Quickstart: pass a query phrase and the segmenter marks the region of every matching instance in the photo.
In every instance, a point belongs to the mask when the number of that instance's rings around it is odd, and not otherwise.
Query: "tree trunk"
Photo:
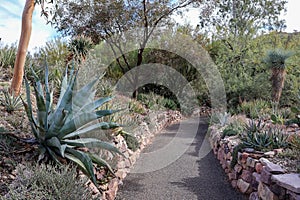
[[[272,71],[272,78],[271,76],[272,84],[272,98],[274,102],[279,103],[279,102],[284,85],[285,80],[286,70],[282,69],[273,68]]]
[[[22,23],[21,34],[19,42],[17,54],[16,59],[14,65],[14,72],[12,81],[10,89],[10,93],[16,95],[16,96],[20,94],[20,92],[22,84],[24,72],[24,66],[25,64],[27,51],[30,39],[32,28],[32,16],[34,9],[34,0],[26,0],[26,2],[23,10],[22,19]]]

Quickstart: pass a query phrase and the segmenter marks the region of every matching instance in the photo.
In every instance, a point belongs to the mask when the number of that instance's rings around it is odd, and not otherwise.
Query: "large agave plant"
[[[60,95],[57,103],[54,109],[53,104],[53,92],[50,92],[48,81],[48,68],[46,65],[45,74],[45,83],[43,88],[40,80],[32,69],[35,82],[33,86],[35,94],[37,110],[36,118],[33,114],[30,92],[30,86],[27,79],[25,79],[26,87],[27,103],[23,102],[31,125],[32,131],[39,145],[40,153],[39,159],[43,159],[46,154],[55,161],[59,163],[64,158],[77,164],[90,178],[96,185],[96,180],[93,169],[93,163],[107,166],[109,170],[113,173],[111,168],[106,161],[94,154],[81,151],[79,147],[86,147],[88,148],[97,147],[121,154],[117,148],[113,144],[93,138],[79,138],[85,134],[98,129],[108,129],[118,127],[117,123],[109,122],[99,122],[91,124],[91,122],[105,116],[112,114],[118,110],[96,110],[102,105],[110,100],[110,97],[102,98],[94,100],[95,92],[92,87],[97,83],[97,78],[80,89],[75,90],[75,85],[77,74],[72,69],[69,76],[67,72],[62,81]]]

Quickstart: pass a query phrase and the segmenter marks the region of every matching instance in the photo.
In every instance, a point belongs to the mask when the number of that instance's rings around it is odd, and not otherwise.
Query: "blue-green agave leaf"
[[[115,147],[112,143],[105,142],[95,138],[82,138],[78,139],[70,140],[66,139],[61,141],[66,144],[78,147],[97,148],[95,147],[105,149],[109,151],[117,153],[121,155],[123,155],[119,150],[119,149]]]
[[[101,122],[96,124],[95,124],[82,129],[78,130],[67,135],[63,137],[64,139],[69,138],[76,136],[77,136],[88,133],[97,129],[109,129],[118,127],[121,126],[117,124],[112,122],[108,123],[109,122]]]
[[[109,164],[110,163],[108,163],[103,159],[95,154],[89,153],[87,153],[94,163],[98,164],[96,165],[107,167],[107,168],[110,172],[111,173],[115,176],[115,174],[113,170]]]
[[[98,119],[104,116],[110,115],[114,113],[119,112],[119,110],[101,110],[93,113],[84,113],[78,116],[64,124],[64,125],[60,131],[59,135],[58,136],[59,138],[63,138],[66,135],[72,132],[73,132],[79,128],[96,119]]]
[[[67,146],[68,145],[63,144],[62,145],[60,141],[57,137],[53,137],[49,139],[46,142],[48,146],[56,147],[58,150],[59,148],[60,154],[63,158],[64,156],[65,150]]]
[[[80,151],[70,148],[67,147],[66,150],[66,152],[70,153],[72,155],[77,158],[77,159],[81,161],[81,166],[80,164],[81,168],[83,163],[84,169],[86,170],[88,177],[89,175],[91,179],[95,185],[97,185],[95,175],[93,170],[93,166],[91,158],[86,154]],[[67,155],[66,156],[68,159]]]

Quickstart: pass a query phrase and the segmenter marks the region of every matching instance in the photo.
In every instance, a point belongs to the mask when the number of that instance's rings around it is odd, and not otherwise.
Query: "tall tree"
[[[253,35],[253,33],[257,34],[263,31],[278,30],[282,30],[286,27],[285,25],[285,21],[279,18],[281,13],[286,11],[287,0],[219,0],[204,0],[200,17],[200,26],[205,30],[210,32],[208,33],[216,33],[223,37],[229,34],[236,36],[243,34],[244,35]]]
[[[26,59],[26,56],[30,39],[31,35],[32,27],[32,17],[35,6],[35,4],[40,4],[42,8],[43,12],[44,10],[44,3],[53,3],[53,0],[26,0],[22,15],[22,23],[21,32],[16,58],[14,65],[14,70],[13,77],[10,89],[10,93],[17,96],[20,94],[20,90],[21,90],[24,72],[24,67]]]
[[[103,40],[108,43],[115,55],[123,55],[115,60],[117,62],[123,74],[133,67],[141,65],[143,61],[143,53],[148,42],[155,29],[160,26],[167,26],[171,21],[171,15],[180,10],[196,2],[195,0],[164,1],[152,0],[153,1],[145,0],[119,0],[115,1],[107,0],[88,0],[82,1],[76,0],[72,0],[67,2],[61,0],[58,4],[57,14],[53,21],[57,30],[66,35],[76,36],[77,35],[84,35],[90,37],[96,44]],[[122,45],[125,31],[126,32],[134,29],[137,28],[143,33],[138,34],[139,40],[139,44],[134,62],[130,62],[126,54]],[[137,76],[129,80],[134,86],[137,82]],[[135,92],[132,97],[136,97],[137,93]]]
[[[17,54],[14,66],[14,70],[13,77],[11,85],[10,90],[11,93],[17,96],[20,94],[24,72],[24,66],[25,64],[27,51],[31,35],[32,27],[32,16],[34,9],[34,0],[26,0],[22,16],[22,25],[21,34],[19,42]]]

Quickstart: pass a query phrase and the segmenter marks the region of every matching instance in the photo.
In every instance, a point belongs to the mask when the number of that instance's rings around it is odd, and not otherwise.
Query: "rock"
[[[261,182],[260,181],[258,188],[258,194],[261,199],[262,200],[278,200],[279,198],[270,190],[268,186]]]
[[[241,163],[246,163],[247,161],[248,156],[249,158],[249,153],[243,152],[242,155],[241,159]]]
[[[267,170],[265,166],[264,166],[261,172],[261,180],[264,184],[265,183],[269,185],[271,182],[271,178],[272,174]]]
[[[248,190],[250,186],[250,183],[245,182],[243,179],[238,179],[237,184],[238,189],[243,193],[246,193]]]
[[[248,153],[254,153],[256,151],[252,148],[245,148],[244,151]]]
[[[272,192],[280,198],[278,199],[286,199],[286,189],[276,184],[271,184],[269,187]]]
[[[237,180],[233,180],[232,179],[231,184],[233,188],[237,188]]]
[[[256,163],[259,161],[256,159],[254,159],[250,157],[248,157],[246,163],[247,166],[254,168]]]
[[[288,190],[287,193],[289,196],[290,200],[300,200],[300,194],[297,194],[292,192]]]
[[[261,182],[261,175],[255,172],[252,174],[252,180],[251,184],[252,188],[254,188],[256,191],[258,188],[259,182]]]
[[[260,200],[260,199],[257,192],[252,192],[249,197],[249,200]]]
[[[260,158],[260,160],[259,161],[265,166],[267,171],[273,174],[281,174],[285,173],[285,170],[281,168],[282,167],[269,161],[268,159],[264,158]]]
[[[274,151],[270,151],[265,153],[264,152],[264,156],[273,158],[275,156],[275,152]]]
[[[257,162],[255,166],[255,170],[257,173],[261,173],[261,172],[263,168],[263,165],[259,162],[258,163]]]
[[[299,125],[295,123],[293,123],[288,126],[291,128],[299,128]]]
[[[236,180],[238,176],[236,172],[234,171],[230,173],[228,173],[228,176],[229,180]]]
[[[273,175],[272,177],[272,181],[276,182],[278,185],[282,187],[292,191],[293,192],[300,194],[300,175],[292,173],[293,174],[289,174]]]
[[[242,179],[247,182],[250,183],[252,182],[252,173],[251,172],[247,170],[243,170],[241,176]]]
[[[283,153],[284,149],[280,148],[281,149],[274,149],[274,151],[276,155],[279,154]]]
[[[108,185],[108,189],[105,193],[104,191],[104,199],[110,200],[114,200],[116,196],[118,188],[118,180],[119,179],[115,178],[111,180]]]
[[[234,171],[237,171],[235,172],[240,173],[242,170],[243,169],[241,165],[237,164],[234,166]]]

